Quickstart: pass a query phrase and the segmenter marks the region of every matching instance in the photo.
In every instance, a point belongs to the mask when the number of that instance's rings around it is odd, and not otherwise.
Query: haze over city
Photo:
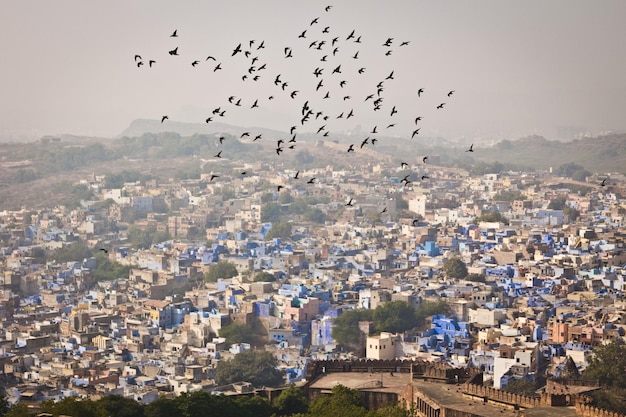
[[[376,91],[375,84],[394,70],[394,79],[385,83],[385,115],[396,105],[398,129],[388,134],[409,137],[416,115],[423,116],[422,135],[464,138],[514,139],[535,133],[551,139],[569,139],[583,133],[622,132],[626,129],[623,111],[626,107],[626,45],[626,29],[621,21],[626,13],[626,2],[534,1],[519,3],[492,1],[455,2],[451,1],[342,1],[326,13],[323,2],[253,1],[216,2],[112,1],[101,3],[63,0],[54,2],[27,1],[5,2],[0,20],[3,64],[0,68],[0,140],[29,140],[46,135],[69,134],[109,137],[119,135],[135,118],[158,120],[166,114],[171,121],[203,123],[212,110],[234,95],[248,104],[247,110],[230,111],[220,122],[238,126],[262,127],[285,131],[299,121],[301,104],[310,99],[334,117],[345,109],[341,98],[321,102],[315,91],[314,69],[320,65],[320,54],[308,45],[321,37],[324,26],[343,43],[352,30],[362,37],[362,44],[342,45],[343,78],[349,82],[344,89],[333,89],[351,95],[357,109],[366,95]],[[245,50],[250,40],[265,41],[265,50],[250,48],[268,68],[258,82],[241,79],[249,64],[230,54],[240,42]],[[332,131],[340,133],[369,128],[380,114],[360,112],[353,120],[332,121]],[[278,73],[299,94],[294,98],[282,93],[272,82]],[[272,95],[276,98],[249,112],[250,102]],[[223,71],[214,71],[215,62],[205,59],[210,55],[223,64]],[[293,59],[285,59],[285,47],[293,48]],[[146,64],[138,68],[134,55],[140,55]],[[381,46],[389,38],[394,38],[391,48]],[[327,65],[326,83],[335,66]],[[367,68],[362,77],[355,75],[359,67]],[[178,46],[178,57],[167,53]],[[426,92],[417,98],[419,87]],[[178,38],[169,37],[177,29]],[[445,109],[435,107],[445,101]],[[150,69],[147,60],[156,61]],[[318,126],[305,126],[314,132]],[[359,50],[358,59],[350,59]]]

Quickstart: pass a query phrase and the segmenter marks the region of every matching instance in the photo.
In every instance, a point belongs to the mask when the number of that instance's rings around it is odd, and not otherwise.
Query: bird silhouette
[[[387,207],[383,207],[385,208],[379,213],[382,214],[387,212]]]
[[[429,179],[430,177],[426,175],[422,175],[421,178],[422,180],[426,179]]]
[[[298,170],[294,176],[293,178],[296,179],[298,179],[298,176],[300,171]]]
[[[135,62],[139,60],[143,60],[142,59],[140,55],[135,55],[134,58]]]
[[[209,181],[212,182],[215,178],[219,178],[219,175],[213,174],[212,174]]]
[[[177,30],[173,30],[175,31],[169,36],[172,37],[178,37],[177,32]]]
[[[424,91],[423,87],[422,89],[421,87],[418,91],[418,97],[422,96],[421,95],[421,93],[425,92]]]
[[[415,135],[416,136],[418,134],[421,128],[417,128],[419,129],[414,130],[411,136],[411,139],[413,139]]]
[[[279,185],[277,187],[277,192],[280,192],[284,187],[285,186]]]
[[[108,250],[104,248],[100,248],[100,250],[104,252],[106,254],[108,254]]]
[[[354,144],[350,144],[349,148],[348,148],[347,152],[354,152]]]
[[[604,187],[606,184],[607,178],[606,178],[604,179],[603,179],[600,185],[602,187]]]
[[[177,47],[174,49],[169,51],[169,54],[173,56],[176,55],[178,55],[178,47]]]
[[[317,177],[313,177],[307,181],[307,184],[313,184],[316,178]]]
[[[231,56],[235,56],[236,54],[241,52],[242,51],[241,47],[241,43],[239,43],[239,44],[233,51]]]
[[[349,198],[351,199],[344,205],[347,206],[353,206],[353,198]]]
[[[426,162],[428,158],[428,156],[424,156],[422,159],[424,164],[425,162],[426,164]]]
[[[404,168],[409,166],[408,163],[404,162],[401,162],[401,168]]]
[[[468,147],[470,148],[465,151],[467,152],[474,152],[473,149],[473,144],[470,145],[472,146]]]
[[[361,149],[368,143],[369,139],[369,137],[366,137],[362,142],[360,146]]]
[[[162,123],[166,120],[170,118],[166,115],[164,115],[163,117],[162,115],[161,122]]]
[[[422,120],[422,117],[416,117],[415,120],[415,124],[417,124],[417,122]]]
[[[447,96],[449,97],[456,91],[452,90],[448,92]]]
[[[153,64],[157,62],[154,60],[149,60],[149,67],[152,67]]]
[[[194,61],[190,64],[194,67],[198,65],[199,63],[200,62],[196,60]]]
[[[439,104],[436,108],[438,109],[442,109],[446,103],[443,103]]]
[[[222,151],[220,151],[215,155],[213,156],[216,158],[221,158],[221,155]]]

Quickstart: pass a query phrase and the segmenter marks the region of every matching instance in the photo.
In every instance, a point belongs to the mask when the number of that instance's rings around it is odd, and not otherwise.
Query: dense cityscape
[[[313,404],[337,386],[363,394],[363,411],[393,405],[418,415],[459,412],[477,416],[520,411],[532,416],[547,408],[556,415],[601,415],[599,407],[620,409],[619,401],[597,393],[620,392],[618,377],[604,374],[611,348],[620,350],[625,328],[623,290],[626,277],[623,231],[626,180],[622,174],[580,176],[580,168],[571,164],[551,172],[506,172],[478,175],[438,165],[438,155],[405,163],[375,161],[350,168],[324,167],[292,170],[265,163],[232,162],[231,171],[202,173],[198,179],[136,180],[94,172],[72,185],[90,197],[73,207],[24,208],[0,213],[3,264],[0,345],[4,394],[10,416],[55,412],[51,407],[77,397],[94,401],[114,395],[148,405],[194,393],[222,394],[234,398],[260,396],[269,403],[290,385]],[[323,141],[316,146],[326,151],[345,146]],[[457,396],[442,397],[445,386]],[[478,407],[470,413],[462,403]]]

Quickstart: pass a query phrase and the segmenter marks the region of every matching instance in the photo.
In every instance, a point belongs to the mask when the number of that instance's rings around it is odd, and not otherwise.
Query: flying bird
[[[474,152],[473,149],[473,144],[470,145],[472,146],[468,147],[470,148],[465,151],[467,152]]]
[[[418,91],[418,97],[422,96],[421,95],[421,93],[425,92],[424,91],[423,87],[422,89],[421,87]]]
[[[608,178],[604,178],[606,179],[603,179],[600,185],[602,187],[604,187],[606,184],[606,182]]]
[[[138,60],[142,60],[141,56],[139,55],[135,55],[134,58],[135,62]]]
[[[448,92],[447,96],[449,97],[456,91],[452,90],[449,92]]]
[[[411,139],[415,138],[413,137],[415,136],[420,132],[418,131],[422,128],[417,128],[419,129],[414,130],[412,134]]]
[[[428,158],[428,156],[424,156],[422,159],[424,164],[425,162],[426,164],[426,162]]]
[[[169,54],[175,56],[173,55],[178,55],[178,47],[177,47],[174,49],[169,51]]]
[[[316,178],[317,177],[313,177],[307,181],[307,184],[313,184]]]
[[[220,151],[215,155],[213,156],[216,158],[221,158],[221,155],[222,151]]]
[[[153,64],[157,62],[154,60],[149,60],[149,67],[152,67]]]
[[[353,206],[353,198],[349,198],[351,199],[344,205],[347,206]]]
[[[172,37],[178,37],[177,32],[177,30],[173,30],[175,31],[169,36]]]
[[[354,152],[354,144],[350,144],[349,148],[348,148],[347,152]]]
[[[104,252],[106,254],[108,254],[108,250],[104,248],[100,248],[100,250]]]
[[[439,104],[436,108],[438,109],[442,109],[446,103],[443,103]]]
[[[409,166],[408,163],[404,162],[401,162],[401,168],[404,168]]]
[[[166,115],[164,115],[163,117],[162,115],[161,122],[162,123],[166,120],[170,118]]]
[[[219,175],[213,174],[212,174],[209,181],[212,182],[215,178],[219,178]]]

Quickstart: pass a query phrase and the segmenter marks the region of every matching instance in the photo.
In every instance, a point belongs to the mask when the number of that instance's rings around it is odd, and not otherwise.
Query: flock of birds
[[[269,95],[248,100],[233,94],[225,98],[223,104],[213,108],[203,122],[208,124],[225,117],[231,109],[242,108],[251,111],[266,106],[280,94],[294,101],[307,94],[300,105],[291,106],[299,109],[298,120],[288,129],[289,139],[280,139],[276,141],[275,153],[279,156],[286,152],[296,149],[298,132],[306,127],[318,136],[328,138],[331,133],[329,125],[352,118],[367,105],[373,114],[366,115],[367,120],[380,119],[380,115],[385,115],[385,122],[373,125],[364,139],[347,147],[346,153],[353,153],[367,146],[374,146],[378,140],[377,136],[396,128],[396,116],[402,109],[395,105],[387,106],[385,92],[389,84],[393,83],[397,75],[394,68],[379,77],[368,92],[357,98],[349,89],[348,85],[369,71],[367,65],[361,63],[361,49],[367,46],[364,53],[381,52],[377,59],[379,63],[402,48],[409,46],[410,40],[397,41],[391,36],[379,43],[371,45],[366,42],[365,36],[354,29],[339,33],[324,23],[322,16],[313,19],[292,41],[297,45],[282,47],[282,59],[289,60],[297,59],[303,49],[318,62],[308,77],[312,82],[307,86],[294,86],[307,80],[306,74],[293,79],[278,70],[271,74],[274,62],[264,61],[264,49],[269,47],[264,40],[251,40],[235,44],[226,61],[210,55],[203,59],[194,59],[188,64],[194,68],[203,65],[209,65],[212,72],[236,70],[230,64],[236,60],[243,61],[241,81],[255,83],[267,78],[271,80],[275,93]],[[420,134],[422,115],[415,115],[410,118],[414,125],[406,135],[413,139]],[[450,89],[434,107],[437,112],[445,108],[456,92]],[[246,131],[241,133],[238,139],[253,142],[263,139],[263,135]],[[134,56],[134,64],[139,68],[144,67],[144,59],[139,53]],[[332,114],[331,106],[323,105],[332,101],[344,110]],[[427,91],[421,86],[415,90],[416,100],[420,100]],[[179,45],[167,52],[172,57],[180,57]],[[159,64],[155,59],[147,59],[147,66],[151,68]],[[411,182],[408,174],[400,182],[406,186]],[[179,39],[178,30],[174,30],[170,38]],[[169,119],[169,115],[162,115],[160,120],[163,124]],[[218,159],[223,157],[220,149],[212,158]],[[330,13],[333,6],[325,6],[324,13]],[[307,179],[307,184],[315,184],[316,178]],[[222,135],[219,139],[219,146],[227,139]],[[403,161],[400,168],[409,168],[409,164]],[[220,175],[212,174],[209,181],[217,179]],[[465,152],[474,152],[473,143]],[[345,206],[352,206],[354,200],[350,199]],[[300,179],[298,171],[292,178],[296,180]],[[428,156],[424,156],[421,161],[426,165]],[[420,180],[428,180],[428,175],[422,175]],[[244,87],[248,90],[255,84],[248,84]],[[283,186],[278,185],[276,191],[281,192]],[[381,213],[387,212],[386,206]]]

